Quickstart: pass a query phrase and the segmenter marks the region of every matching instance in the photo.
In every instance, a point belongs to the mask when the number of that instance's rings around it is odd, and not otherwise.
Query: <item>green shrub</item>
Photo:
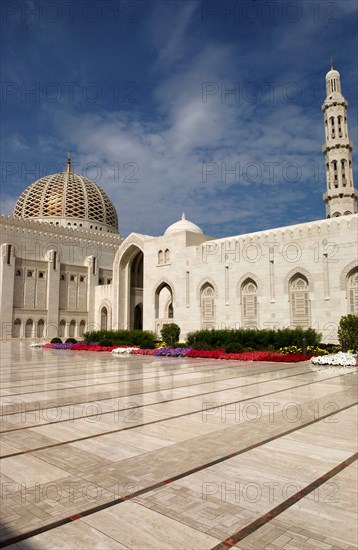
[[[243,329],[209,330],[202,330],[190,333],[187,338],[188,344],[196,349],[212,349],[218,348],[231,349],[237,349],[241,351],[245,349],[262,350],[278,350],[279,348],[293,346],[302,346],[302,342],[305,337],[306,345],[317,346],[320,341],[321,335],[311,328],[305,330],[299,327],[294,329],[284,328],[286,329]]]
[[[238,343],[233,342],[228,344],[225,347],[225,352],[228,353],[240,353],[243,351],[243,347],[242,345]]]
[[[77,340],[75,338],[69,337],[71,338],[67,338],[65,341],[65,343],[77,343]]]
[[[109,340],[107,339],[103,339],[98,342],[99,346],[108,347],[114,346],[113,345],[113,343]]]
[[[353,351],[358,352],[358,316],[351,314],[341,317],[338,330],[338,338],[341,345],[345,342],[348,349]]]
[[[161,334],[162,339],[165,343],[169,345],[170,343],[174,344],[179,341],[180,332],[180,328],[177,324],[173,323],[169,323],[171,324],[164,324],[160,332]]]
[[[156,336],[152,331],[132,330],[105,330],[86,332],[83,336],[85,342],[106,342],[105,345],[109,342],[113,345],[120,346],[141,346],[144,341],[146,345],[143,347],[147,347],[150,343],[151,349],[155,344]]]
[[[143,339],[140,345],[140,348],[143,349],[155,349],[155,342],[150,338],[146,339]]]
[[[178,342],[174,344],[174,347],[177,348],[184,348],[188,347],[187,343],[186,342],[182,343],[182,342],[180,343]]]
[[[62,343],[62,342],[61,338],[57,337],[56,337],[52,338],[52,339],[50,343]]]
[[[211,345],[201,341],[194,341],[191,345],[188,343],[193,349],[201,351],[209,351],[214,349],[215,348]]]

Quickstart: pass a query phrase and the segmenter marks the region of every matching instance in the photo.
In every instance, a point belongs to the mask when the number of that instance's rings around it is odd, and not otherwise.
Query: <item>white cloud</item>
[[[30,149],[29,145],[27,143],[25,137],[17,133],[15,133],[12,135],[7,139],[10,149],[15,152],[22,152]]]

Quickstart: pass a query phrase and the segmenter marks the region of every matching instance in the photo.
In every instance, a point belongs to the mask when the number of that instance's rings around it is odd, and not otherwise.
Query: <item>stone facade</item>
[[[0,296],[2,339],[23,338],[81,337],[85,330],[104,328],[142,328],[158,332],[164,323],[175,322],[180,326],[182,339],[190,332],[202,328],[211,328],[311,326],[321,332],[325,341],[336,342],[339,317],[348,313],[358,314],[358,254],[356,192],[354,188],[346,110],[348,104],[342,95],[339,73],[332,68],[326,75],[327,97],[323,106],[326,134],[325,153],[327,173],[327,190],[324,197],[328,219],[221,239],[206,236],[197,225],[183,218],[169,227],[162,236],[154,237],[133,233],[123,240],[119,234],[115,209],[106,194],[93,183],[72,173],[69,158],[67,172],[45,177],[27,188],[17,202],[13,216],[1,216]],[[75,186],[83,198],[76,202],[73,193]]]

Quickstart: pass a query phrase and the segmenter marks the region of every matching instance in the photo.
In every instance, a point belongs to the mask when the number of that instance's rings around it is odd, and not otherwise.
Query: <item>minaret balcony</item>
[[[334,140],[329,139],[322,147],[322,149],[323,153],[327,153],[326,152],[336,148],[346,148],[350,150],[351,151],[353,147],[352,141],[350,139],[344,138],[337,138]]]

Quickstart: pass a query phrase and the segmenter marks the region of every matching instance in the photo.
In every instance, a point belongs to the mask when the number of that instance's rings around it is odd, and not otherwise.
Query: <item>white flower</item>
[[[126,354],[130,354],[131,351],[137,348],[129,347],[119,347],[112,350],[112,354],[121,355]]]
[[[37,343],[33,343],[29,346],[32,348],[42,348],[45,343],[35,342]]]
[[[356,355],[348,352],[347,353],[341,352],[337,352],[339,353],[327,355],[315,357],[311,357],[311,363],[317,365],[341,366],[346,367],[351,366],[356,366]]]

